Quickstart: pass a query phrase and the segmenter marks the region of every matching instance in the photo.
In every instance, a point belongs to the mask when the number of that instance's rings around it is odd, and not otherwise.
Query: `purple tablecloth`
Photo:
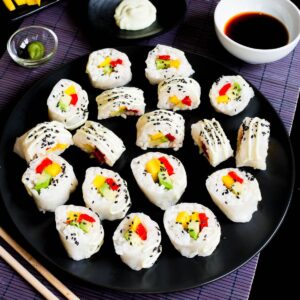
[[[295,51],[285,58],[275,63],[264,65],[250,65],[237,60],[225,51],[218,42],[214,33],[213,22],[213,11],[218,1],[212,0],[188,0],[188,11],[185,22],[170,32],[155,38],[141,42],[137,44],[152,45],[160,43],[174,46],[183,50],[213,58],[227,65],[241,74],[261,91],[270,101],[282,119],[288,131],[290,132],[299,93],[300,71],[300,47],[298,46]],[[0,60],[0,112],[4,109],[10,101],[15,101],[39,78],[60,66],[80,56],[88,53],[93,49],[76,24],[69,15],[66,1],[58,5],[25,19],[21,26],[32,25],[43,25],[53,29],[58,36],[59,42],[58,52],[53,60],[47,64],[37,69],[25,69],[15,65],[6,52]],[[221,279],[201,287],[181,292],[165,294],[149,294],[145,295],[137,294],[127,294],[74,283],[71,279],[60,276],[61,280],[82,299],[248,299],[257,264],[258,256],[256,256],[241,268]],[[0,299],[41,299],[40,295],[32,288],[4,262],[0,259]],[[35,270],[28,266],[29,270],[56,294],[60,296]],[[23,264],[27,266],[26,262],[17,255],[2,240],[0,243]]]

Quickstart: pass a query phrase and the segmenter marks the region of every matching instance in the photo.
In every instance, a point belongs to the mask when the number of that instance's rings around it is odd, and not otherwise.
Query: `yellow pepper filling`
[[[111,58],[110,57],[106,57],[98,66],[98,68],[102,68],[107,66],[110,65],[111,61]]]
[[[220,95],[222,96],[218,96],[217,99],[217,103],[223,103],[227,104],[229,101],[230,100],[228,96],[226,95]]]
[[[150,173],[155,183],[156,182],[158,181],[158,174],[160,170],[161,164],[161,163],[158,158],[154,158],[150,160],[146,163],[146,164],[145,168],[148,173]]]
[[[61,173],[62,171],[61,167],[60,165],[56,163],[53,163],[51,164],[45,168],[45,171],[50,175],[53,177],[54,177]]]
[[[105,177],[101,175],[96,175],[93,181],[93,183],[94,187],[98,189],[99,188],[105,183],[106,177]]]

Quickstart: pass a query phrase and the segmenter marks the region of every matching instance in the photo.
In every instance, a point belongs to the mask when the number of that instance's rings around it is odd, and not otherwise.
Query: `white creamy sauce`
[[[123,0],[116,8],[114,17],[117,25],[120,29],[129,30],[140,30],[149,27],[156,19],[156,9],[154,5],[150,1],[146,0]]]

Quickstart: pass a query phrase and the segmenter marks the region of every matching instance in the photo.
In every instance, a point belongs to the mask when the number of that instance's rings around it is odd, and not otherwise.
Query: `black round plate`
[[[89,119],[96,120],[97,112],[95,97],[101,92],[92,88],[85,73],[85,67],[88,57],[83,57],[62,67],[34,85],[17,104],[5,126],[0,146],[0,184],[2,196],[8,212],[20,232],[35,249],[49,261],[62,270],[82,280],[102,287],[131,292],[170,292],[194,287],[217,279],[239,267],[246,262],[266,244],[277,230],[288,208],[293,188],[295,171],[292,151],[288,136],[280,119],[264,96],[256,90],[254,98],[243,112],[236,116],[230,117],[216,113],[209,103],[208,92],[211,85],[219,76],[233,74],[233,72],[215,62],[196,55],[186,54],[196,72],[194,78],[202,85],[201,105],[197,110],[182,113],[186,122],[186,128],[184,146],[177,152],[169,150],[164,152],[173,154],[181,160],[187,171],[188,187],[179,202],[198,202],[213,210],[221,224],[222,236],[221,242],[213,254],[207,258],[198,257],[190,259],[181,256],[172,246],[164,230],[162,220],[164,212],[149,202],[137,186],[130,169],[131,159],[145,152],[135,146],[136,126],[137,117],[130,117],[126,119],[114,118],[101,122],[122,138],[127,149],[113,168],[127,180],[133,204],[129,212],[141,211],[151,216],[161,226],[163,251],[153,268],[136,272],[127,267],[114,252],[112,235],[119,222],[104,221],[105,241],[100,251],[89,259],[78,262],[69,259],[62,246],[55,228],[54,215],[50,213],[43,214],[39,212],[23,187],[20,179],[26,168],[26,162],[13,153],[14,139],[38,123],[48,119],[46,101],[51,89],[58,80],[66,78],[76,81],[88,92],[90,101],[89,108],[90,114]],[[218,169],[235,166],[235,162],[232,158],[213,169],[194,145],[190,133],[191,124],[203,118],[218,118],[235,150],[237,131],[245,116],[265,118],[271,122],[271,137],[266,171],[248,170],[258,178],[263,198],[251,221],[245,224],[234,223],[228,220],[214,204],[206,191],[205,182],[208,175]],[[150,86],[144,75],[145,59],[150,47],[119,47],[118,49],[127,53],[133,65],[133,78],[130,85],[142,88],[145,92],[147,111],[155,110],[157,102],[156,86]],[[83,205],[81,186],[84,179],[85,170],[89,167],[98,165],[96,161],[91,159],[76,147],[71,147],[63,155],[73,166],[80,185],[67,203]]]
[[[157,18],[155,22],[147,28],[135,31],[122,30],[116,25],[114,17],[115,10],[121,1],[122,0],[90,0],[88,6],[88,15],[87,19],[92,30],[103,36],[114,37],[119,39],[132,40],[146,38],[160,34],[169,30],[180,23],[184,17],[186,12],[186,4],[185,0],[150,0],[157,9]],[[98,34],[97,39],[102,38]]]

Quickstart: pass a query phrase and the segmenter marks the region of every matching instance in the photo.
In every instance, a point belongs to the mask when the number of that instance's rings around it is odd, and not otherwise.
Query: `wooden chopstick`
[[[1,257],[15,270],[29,283],[38,291],[48,300],[59,300],[59,298],[57,297],[48,289],[37,279],[30,273],[13,257],[1,246],[0,247],[0,257]]]
[[[2,227],[0,227],[0,237],[1,237],[16,251],[42,275],[50,283],[63,295],[64,295],[66,299],[71,300],[79,300],[79,298],[71,291],[60,281],[53,275],[34,258],[16,242],[8,235]],[[55,298],[48,298],[51,299],[59,299],[51,293]]]

